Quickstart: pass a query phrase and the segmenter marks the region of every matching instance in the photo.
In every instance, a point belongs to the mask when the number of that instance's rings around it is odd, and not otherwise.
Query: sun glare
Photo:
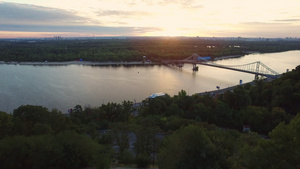
[[[180,31],[174,28],[175,29],[164,29],[163,31],[159,32],[160,34],[160,36],[178,36],[182,35]]]

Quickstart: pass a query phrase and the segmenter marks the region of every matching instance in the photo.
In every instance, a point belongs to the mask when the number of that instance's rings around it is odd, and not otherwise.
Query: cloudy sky
[[[0,0],[0,38],[19,37],[41,37],[64,36],[62,37],[86,36],[90,37],[95,36],[176,36],[225,37],[264,37],[268,38],[273,37],[296,37],[300,38],[300,0]]]

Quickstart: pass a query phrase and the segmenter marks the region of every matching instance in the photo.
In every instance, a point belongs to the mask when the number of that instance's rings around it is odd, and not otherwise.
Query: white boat
[[[148,98],[151,99],[162,96],[165,96],[166,94],[161,92],[159,93],[155,93],[149,96]]]

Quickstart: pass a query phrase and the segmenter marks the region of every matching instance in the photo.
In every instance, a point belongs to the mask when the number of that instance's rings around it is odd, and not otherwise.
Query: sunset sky
[[[101,36],[176,36],[225,37],[263,37],[267,38],[288,37],[295,37],[300,38],[300,0],[0,0],[0,38],[33,37],[50,37],[54,36],[71,37],[86,36],[84,37]]]

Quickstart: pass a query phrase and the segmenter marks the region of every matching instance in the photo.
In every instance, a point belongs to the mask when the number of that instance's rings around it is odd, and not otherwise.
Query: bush
[[[134,158],[133,153],[128,150],[125,150],[122,155],[120,155],[119,159],[120,163],[129,164],[135,163],[134,162]]]
[[[144,155],[138,155],[136,158],[136,164],[138,168],[145,168],[149,166],[149,160],[148,156],[143,154]]]

